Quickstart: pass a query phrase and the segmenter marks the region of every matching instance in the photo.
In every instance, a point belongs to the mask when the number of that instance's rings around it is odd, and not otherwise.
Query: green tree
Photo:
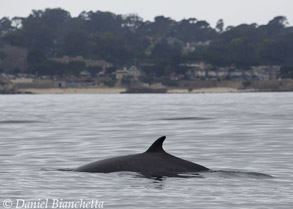
[[[100,11],[94,12],[90,11],[92,12],[82,12],[79,17],[80,18],[84,20],[85,20],[85,29],[90,33],[105,33],[109,32],[114,33],[118,33],[116,34],[122,33],[123,30],[122,25],[123,21],[122,16],[113,14],[114,13],[108,12],[104,12]]]
[[[278,38],[279,34],[283,32],[285,28],[288,23],[287,18],[283,16],[278,16],[269,21],[269,22],[266,26],[267,36],[271,38]]]
[[[42,51],[38,49],[31,49],[28,54],[27,60],[29,65],[33,65],[42,63],[46,61],[46,56],[44,52],[45,51]]]
[[[156,18],[155,16],[155,21],[146,25],[147,27],[146,31],[149,31],[149,35],[151,35],[155,37],[165,37],[170,36],[173,32],[174,26],[176,25],[176,21],[175,21],[170,18],[162,16],[157,16]]]
[[[46,50],[53,46],[53,31],[48,28],[45,23],[44,23],[39,19],[31,18],[24,20],[22,31],[21,29],[21,34],[23,37],[24,42],[26,46],[33,49]]]
[[[189,18],[191,19],[185,19],[181,21],[176,25],[175,30],[176,31],[175,36],[179,39],[184,41],[185,42],[198,42],[207,41],[216,38],[217,34],[215,30],[211,28],[209,24],[205,21],[200,21],[194,18]]]
[[[224,29],[224,23],[223,19],[221,19],[217,21],[216,26],[216,30],[218,33],[222,33]]]
[[[157,60],[162,61],[162,60],[167,61],[165,60],[170,60],[176,56],[179,56],[181,53],[181,47],[178,45],[172,45],[168,44],[167,40],[163,40],[155,45],[152,51],[152,52],[151,56],[153,60]]]
[[[0,36],[9,32],[13,30],[15,28],[12,25],[12,23],[10,19],[6,17],[2,17],[4,18],[0,19]]]
[[[266,64],[270,65],[273,64],[277,64],[281,62],[283,60],[281,60],[279,55],[278,50],[277,42],[271,39],[266,39],[256,45],[256,55],[258,59],[258,63],[261,64]]]
[[[131,32],[135,32],[142,27],[143,23],[143,19],[137,15],[133,14],[131,15],[127,15],[123,17],[123,20],[122,27],[124,27],[128,28]]]
[[[88,45],[90,36],[87,32],[79,30],[75,31],[68,31],[64,36],[64,38],[60,47],[60,51],[59,53],[63,55],[76,56],[85,56],[87,55],[89,50]]]
[[[238,38],[231,40],[228,46],[228,50],[230,53],[231,59],[233,63],[234,64],[240,66],[247,66],[254,64],[253,61],[254,46],[251,44],[249,42],[246,37],[241,37],[243,38]]]

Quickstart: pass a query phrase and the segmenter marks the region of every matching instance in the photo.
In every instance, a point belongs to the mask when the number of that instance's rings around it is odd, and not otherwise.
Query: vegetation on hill
[[[1,48],[9,46],[24,48],[28,52],[26,57],[27,61],[24,71],[30,73],[51,74],[76,74],[81,70],[87,69],[82,63],[75,63],[76,65],[53,63],[51,58],[67,56],[72,57],[81,56],[86,59],[105,60],[117,66],[140,64],[147,76],[163,77],[175,73],[183,73],[186,69],[182,63],[205,62],[217,67],[226,66],[246,67],[256,65],[277,65],[284,66],[281,74],[285,77],[292,77],[293,55],[293,27],[289,27],[286,18],[282,16],[275,17],[265,25],[249,24],[243,24],[233,27],[224,28],[224,22],[220,19],[214,29],[208,22],[191,18],[178,21],[162,16],[158,16],[152,21],[145,21],[137,15],[119,15],[108,12],[82,12],[78,17],[72,17],[69,12],[59,8],[60,9],[47,9],[43,11],[34,11],[27,17],[15,17],[11,19],[4,17],[0,20],[0,62],[7,56]]]

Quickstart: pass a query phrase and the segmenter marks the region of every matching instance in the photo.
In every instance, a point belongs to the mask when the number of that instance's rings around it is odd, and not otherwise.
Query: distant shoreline
[[[35,94],[119,94],[126,90],[126,87],[125,89],[123,88],[30,88],[26,89],[19,89],[18,92],[28,93]]]
[[[84,83],[80,83],[79,86],[73,87],[68,86],[60,87],[60,83],[65,83],[65,81],[42,80],[36,79],[14,79],[6,81],[6,85],[4,84],[0,89],[0,94],[109,94],[132,93],[137,93],[141,94],[146,93],[156,93],[179,94],[189,94],[212,93],[231,93],[254,92],[284,92],[293,91],[293,79],[275,80],[240,81],[180,81],[176,87],[165,86],[160,83],[156,83],[151,85],[141,84],[140,87],[128,87],[118,84],[113,87],[108,87],[104,85],[93,86],[95,85]]]
[[[120,94],[126,91],[126,88],[45,88],[39,89],[35,88],[31,88],[29,89],[20,89],[19,88],[18,93],[29,94]],[[197,94],[222,93],[233,93],[254,92],[260,92],[259,90],[251,89],[240,90],[235,88],[229,88],[220,87],[216,88],[205,88],[195,89],[191,91],[187,89],[170,89],[165,93],[168,94]]]

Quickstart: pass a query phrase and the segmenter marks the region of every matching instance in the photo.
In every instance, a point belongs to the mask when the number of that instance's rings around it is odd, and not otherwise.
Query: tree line
[[[27,71],[32,72],[45,66],[41,72],[45,73],[54,67],[62,69],[50,61],[51,57],[73,56],[82,56],[88,59],[102,59],[112,63],[117,66],[152,63],[144,68],[147,74],[162,77],[174,73],[181,73],[188,69],[179,64],[203,61],[214,66],[226,66],[247,67],[255,65],[281,65],[290,70],[293,63],[293,27],[288,26],[286,17],[280,16],[274,18],[265,25],[249,24],[244,24],[224,28],[224,21],[220,19],[214,29],[207,21],[192,18],[176,21],[168,17],[160,16],[155,17],[154,21],[145,21],[137,15],[120,15],[109,12],[94,11],[82,12],[78,17],[72,17],[68,11],[58,8],[57,9],[35,10],[27,17],[17,17],[11,18],[3,17],[0,21],[0,46],[7,45],[17,46],[28,49],[28,66]],[[188,53],[181,53],[187,43],[194,44],[196,48]],[[1,53],[0,57],[4,58],[6,54]],[[56,73],[51,70],[50,74]],[[196,44],[198,43],[209,43],[207,44]]]

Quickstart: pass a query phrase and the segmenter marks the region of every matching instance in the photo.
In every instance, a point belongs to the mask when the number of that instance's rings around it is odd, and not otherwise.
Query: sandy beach
[[[122,92],[126,91],[126,89],[122,88],[48,88],[40,89],[34,88],[30,88],[28,89],[19,89],[20,92],[25,92],[35,94],[119,94]]]
[[[218,82],[214,81],[192,81],[184,82],[177,87],[169,87],[167,91],[168,94],[188,94],[211,93],[229,93],[252,92],[259,92],[282,91],[293,91],[293,80],[289,79],[284,80],[252,81],[249,83],[249,87],[243,88],[242,81],[222,81]],[[58,85],[61,81],[43,80],[27,78],[23,79],[12,79],[11,82],[13,89],[20,93],[45,94],[119,94],[126,91],[127,88],[118,85],[114,87],[98,86],[91,86],[67,87],[59,88]],[[168,88],[159,84],[158,84],[150,87],[152,88]]]
[[[214,87],[216,88],[206,88],[194,89],[191,91],[190,91],[187,89],[172,89],[168,90],[168,93],[181,94],[190,93],[188,94],[197,93],[224,93],[235,92],[233,93],[240,92],[249,92],[256,91],[253,89],[241,90],[234,88],[218,87]]]
[[[24,93],[41,94],[119,94],[126,91],[126,88],[29,88],[25,89],[19,89],[19,91]],[[207,88],[195,89],[191,91],[188,91],[188,89],[170,89],[166,92],[169,94],[188,94],[209,93],[227,93],[232,92],[230,93],[243,92],[251,92],[256,91],[252,89],[248,90],[239,90],[235,88],[227,88],[219,87],[217,88]]]

